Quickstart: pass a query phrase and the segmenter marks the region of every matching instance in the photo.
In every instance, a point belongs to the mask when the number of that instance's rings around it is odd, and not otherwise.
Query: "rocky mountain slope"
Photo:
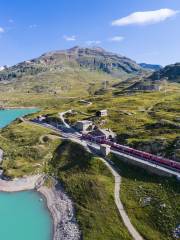
[[[176,64],[169,65],[158,71],[157,71],[151,75],[150,79],[155,80],[160,80],[165,78],[166,79],[171,82],[176,82],[180,83],[180,63],[176,63]]]
[[[46,53],[39,57],[28,61],[26,61],[5,69],[0,72],[0,92],[4,91],[9,92],[44,93],[52,93],[64,95],[76,96],[80,94],[86,94],[89,92],[94,92],[103,86],[105,81],[111,87],[115,82],[127,79],[130,76],[140,74],[143,70],[136,62],[123,56],[108,52],[101,48],[87,48],[75,47],[70,49]]]
[[[127,88],[127,90],[132,91],[141,91],[139,90],[156,91],[161,89],[165,86],[164,85],[172,83],[180,83],[180,63],[176,63],[176,64],[169,65],[165,67],[160,69],[161,70],[156,71],[151,74],[144,75],[144,77],[137,78],[132,78],[131,82],[132,82]]]
[[[136,91],[149,90],[147,91],[159,90],[160,87],[164,79],[165,79],[171,82],[180,82],[180,63],[167,66],[161,69],[161,66],[157,65],[141,64],[141,66],[134,61],[126,57],[114,53],[108,52],[101,48],[82,48],[77,46],[70,49],[50,52],[44,54],[37,58],[23,62],[8,68],[3,69],[0,72],[0,92],[4,91],[11,92],[16,92],[18,91],[32,93],[57,93],[74,96],[80,93],[96,92],[100,89],[103,89],[105,85],[110,87],[115,86],[121,90]],[[160,68],[159,70],[152,73],[152,69],[157,69]]]
[[[101,48],[85,48],[75,47],[70,49],[62,51],[57,51],[51,52],[44,54],[38,58],[23,62],[4,70],[0,74],[0,81],[5,81],[3,80],[9,81],[14,79],[23,77],[25,75],[36,75],[40,73],[52,71],[62,71],[68,68],[75,68],[80,67],[85,68],[92,71],[92,70],[99,71],[116,76],[121,76],[125,74],[136,73],[142,69],[137,63],[130,59],[119,55],[108,52]]]

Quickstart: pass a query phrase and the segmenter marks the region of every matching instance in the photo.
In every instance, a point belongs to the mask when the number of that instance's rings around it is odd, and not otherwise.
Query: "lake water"
[[[43,199],[41,195],[36,192],[32,191],[23,191],[25,192],[8,193],[0,192],[0,239],[5,240],[52,240],[52,234],[53,224],[51,216],[46,206],[45,200]]]
[[[51,240],[52,238],[53,222],[49,211],[44,200],[41,195],[36,192],[32,191],[22,191],[24,192],[8,193],[0,192],[0,240]],[[16,118],[24,116],[28,114],[37,112],[39,109],[14,109],[10,110],[0,110],[0,129],[6,126],[16,119]]]
[[[28,114],[34,113],[38,111],[39,110],[34,108],[32,109],[16,109],[4,110],[0,110],[0,128],[2,128],[6,126],[16,119],[16,118],[24,116]]]

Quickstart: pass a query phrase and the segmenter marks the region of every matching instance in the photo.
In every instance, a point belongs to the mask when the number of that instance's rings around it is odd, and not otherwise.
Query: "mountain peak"
[[[115,77],[120,77],[126,74],[135,74],[139,73],[142,69],[136,62],[126,57],[113,53],[107,51],[102,48],[98,47],[87,48],[85,47],[75,46],[69,49],[63,50],[53,51],[46,53],[35,59],[29,61],[25,61],[9,68],[5,71],[2,71],[0,75],[0,80],[10,80],[14,78],[19,78],[26,75],[35,75],[41,73],[52,71],[56,72],[61,71],[65,69],[75,68],[86,69],[92,71],[100,71],[111,75]]]
[[[64,51],[71,52],[86,51],[90,50],[88,51],[106,52],[106,50],[100,47],[95,47],[97,46],[91,47],[87,47],[75,46],[71,48]]]

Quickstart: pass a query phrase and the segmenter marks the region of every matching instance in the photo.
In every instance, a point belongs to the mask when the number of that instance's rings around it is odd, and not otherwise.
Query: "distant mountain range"
[[[176,83],[180,83],[180,63],[176,63],[176,64],[169,65],[159,70],[154,72],[148,76],[147,76],[136,81],[133,78],[132,81],[133,82],[128,88],[128,90],[132,91],[133,90],[146,90],[151,91],[160,90],[162,85],[163,85],[164,81],[167,82],[172,83],[170,82]]]
[[[161,65],[153,64],[141,63],[139,64],[142,68],[154,71],[157,71],[163,68]]]
[[[150,79],[154,80],[155,81],[163,79],[165,79],[171,82],[176,82],[180,83],[180,63],[175,63],[177,64],[172,64],[167,66],[163,68],[158,71],[154,72],[150,77]]]

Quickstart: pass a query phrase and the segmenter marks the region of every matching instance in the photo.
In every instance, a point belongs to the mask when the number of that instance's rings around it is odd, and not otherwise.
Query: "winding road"
[[[119,212],[124,224],[133,238],[135,240],[143,240],[142,236],[139,234],[132,224],[128,216],[120,199],[120,191],[121,177],[114,167],[111,166],[104,158],[100,158],[103,162],[109,169],[113,175],[115,179],[115,183],[114,194],[115,202]]]

